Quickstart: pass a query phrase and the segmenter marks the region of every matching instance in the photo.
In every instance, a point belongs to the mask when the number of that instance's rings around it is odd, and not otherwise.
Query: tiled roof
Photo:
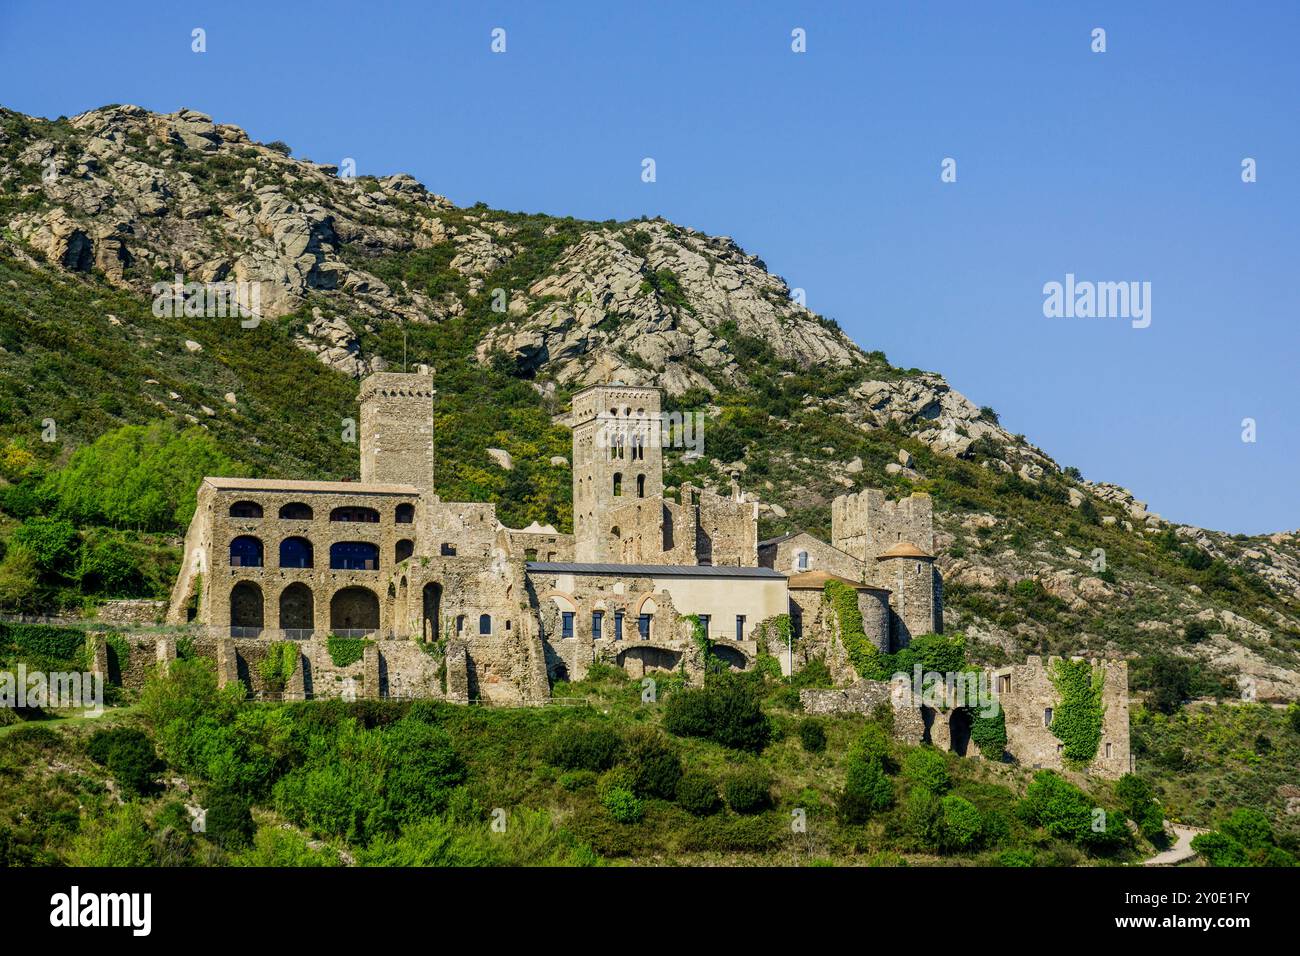
[[[205,477],[203,482],[219,490],[236,490],[282,492],[319,492],[342,494],[383,494],[418,495],[421,490],[412,485],[351,482],[283,480],[227,477]]]
[[[608,563],[541,562],[526,562],[526,570],[531,572],[552,573],[595,574],[613,576],[655,577],[666,576],[735,578],[751,578],[781,580],[784,576],[770,568],[756,567],[630,564]]]

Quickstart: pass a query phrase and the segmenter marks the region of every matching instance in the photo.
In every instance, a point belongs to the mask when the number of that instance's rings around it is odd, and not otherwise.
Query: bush
[[[574,792],[595,785],[598,779],[596,774],[590,770],[573,770],[562,774],[559,778],[558,783],[565,791]]]
[[[908,753],[903,762],[903,774],[904,778],[919,786],[924,788],[937,795],[946,791],[950,785],[946,759],[942,753],[931,747],[920,747]]]
[[[916,787],[910,791],[904,801],[902,808],[901,827],[910,844],[919,849],[932,849],[939,844],[940,807],[938,799],[925,787]]]
[[[1025,797],[1021,804],[1021,812],[1030,823],[1043,827],[1050,835],[1076,842],[1083,842],[1091,831],[1093,806],[1084,793],[1051,770],[1042,770],[1037,773],[1027,788]]]
[[[801,722],[799,726],[799,735],[802,747],[807,753],[821,753],[826,749],[827,738],[823,722],[810,718]]]
[[[1127,816],[1135,822],[1146,839],[1153,842],[1163,842],[1165,835],[1163,814],[1158,803],[1154,800],[1151,785],[1145,780],[1133,774],[1126,774],[1117,782],[1115,790],[1116,795],[1123,805]]]
[[[1245,867],[1250,863],[1244,847],[1235,840],[1218,831],[1205,834],[1199,834],[1191,840],[1191,847],[1199,853],[1213,866]]]
[[[724,783],[724,792],[727,804],[733,811],[743,814],[755,813],[769,806],[771,802],[770,788],[771,782],[766,773],[755,767],[748,767],[729,776]]]
[[[644,814],[644,804],[630,791],[621,787],[613,787],[602,796],[602,803],[616,822],[627,824],[635,823],[641,820]]]
[[[120,787],[129,795],[144,795],[156,788],[155,776],[163,767],[148,736],[138,729],[122,727],[96,731],[88,741],[87,751],[92,760],[108,769]]]
[[[885,773],[880,759],[853,752],[848,759],[845,786],[838,799],[838,812],[844,823],[855,824],[865,823],[872,814],[888,807],[893,801],[893,787]]]
[[[880,763],[882,770],[888,773],[896,770],[897,766],[893,758],[891,740],[883,727],[876,723],[869,723],[864,728],[861,734],[850,749],[850,756],[856,755],[867,761],[875,760]]]
[[[677,804],[694,816],[707,816],[717,811],[721,803],[716,785],[712,779],[702,773],[695,772],[685,774],[678,783],[676,797]]]
[[[727,673],[714,676],[704,688],[682,690],[670,695],[665,703],[664,728],[676,735],[709,739],[728,747],[758,753],[765,747],[771,738],[770,721],[761,708],[760,696],[761,686],[747,675]]]
[[[208,798],[203,831],[209,840],[228,850],[240,849],[250,846],[256,828],[251,815],[249,802],[243,795],[222,790],[215,792]]]
[[[682,773],[681,761],[676,748],[665,736],[654,728],[638,727],[628,732],[624,741],[625,763],[631,775],[632,790],[639,796],[659,797],[668,800],[673,799]]]
[[[1261,812],[1254,808],[1237,808],[1220,826],[1219,830],[1248,850],[1259,850],[1274,844],[1274,834],[1268,818]]]
[[[1193,644],[1200,643],[1207,639],[1209,635],[1209,629],[1204,621],[1197,619],[1193,619],[1186,624],[1184,628],[1184,637],[1187,642]]]
[[[588,770],[598,772],[606,770],[617,763],[622,749],[622,743],[617,733],[611,726],[604,724],[593,725],[570,722],[565,722],[556,727],[545,749],[545,758],[549,764],[568,770]]]
[[[941,841],[945,849],[963,851],[975,847],[980,840],[982,827],[980,812],[971,802],[959,796],[949,795],[942,798],[941,803],[942,818],[941,827]]]
[[[999,705],[995,714],[987,716],[972,709],[971,739],[979,748],[982,755],[987,759],[996,761],[1001,760],[1005,752],[1008,741],[1007,737],[1004,711]]]

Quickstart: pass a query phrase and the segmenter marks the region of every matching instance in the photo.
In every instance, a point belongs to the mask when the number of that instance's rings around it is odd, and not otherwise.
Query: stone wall
[[[804,711],[813,715],[872,714],[881,704],[892,708],[894,713],[893,734],[896,739],[915,745],[923,742],[924,726],[919,709],[902,701],[890,682],[861,680],[846,688],[825,690],[819,689],[805,689],[800,691],[800,700]]]
[[[161,622],[167,610],[168,602],[148,599],[122,599],[103,602],[97,607],[95,618],[98,622],[118,626],[130,626],[155,624]]]
[[[1024,765],[1037,768],[1062,769],[1062,742],[1051,732],[1046,711],[1059,705],[1059,696],[1050,676],[1050,670],[1060,658],[1050,657],[1045,664],[1039,656],[1030,656],[1024,664],[1001,668],[991,672],[992,687],[1005,713],[1009,751]],[[1118,777],[1130,771],[1130,750],[1127,661],[1105,660],[1093,662],[1104,676],[1102,737],[1096,758],[1088,767],[1089,771],[1105,777]]]
[[[820,570],[856,581],[865,581],[864,563],[805,531],[763,544],[758,550],[759,565],[772,568],[788,575],[809,571]],[[807,567],[799,567],[799,557],[801,553],[807,556]]]
[[[927,553],[933,553],[934,543],[933,532],[932,501],[929,495],[918,492],[898,501],[887,500],[884,492],[876,489],[867,489],[857,494],[840,496],[832,502],[832,545],[865,563],[873,561],[879,554],[900,541],[912,543]]]

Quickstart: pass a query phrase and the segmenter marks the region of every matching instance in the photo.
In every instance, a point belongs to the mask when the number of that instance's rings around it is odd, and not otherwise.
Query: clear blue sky
[[[895,364],[938,370],[978,404],[996,407],[1004,424],[1093,479],[1123,483],[1164,517],[1239,533],[1300,528],[1300,342],[1296,294],[1300,247],[1300,4],[1274,3],[979,3],[926,0],[869,4],[577,3],[30,3],[7,0],[0,9],[0,104],[49,118],[119,101],[165,112],[190,106],[323,163],[354,156],[361,174],[407,171],[456,202],[599,219],[653,215],[735,238],[869,349],[882,349]],[[1045,319],[1042,286],[1071,272],[1083,280],[1152,282],[1152,326],[1141,331],[1118,319]],[[1258,183],[1241,183],[1242,157],[1258,160]],[[507,30],[507,53],[490,53],[490,30]],[[655,157],[659,181],[642,184],[640,161]],[[943,158],[957,159],[957,183],[939,182]],[[1107,29],[1107,53],[1090,52],[1092,28]],[[192,28],[206,29],[208,53],[190,52]],[[808,53],[790,52],[792,28],[806,29]],[[1241,442],[1244,417],[1257,419],[1258,442]]]

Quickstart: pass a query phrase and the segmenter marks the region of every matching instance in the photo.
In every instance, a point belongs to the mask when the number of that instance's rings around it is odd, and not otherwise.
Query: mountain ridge
[[[310,424],[274,394],[254,409],[240,408],[260,374],[291,367],[327,397],[321,405],[341,420],[358,378],[408,359],[432,365],[445,381],[447,491],[508,503],[504,517],[568,523],[566,475],[552,462],[568,453],[555,421],[572,389],[610,379],[664,387],[671,407],[705,409],[709,425],[703,458],[675,457],[666,480],[720,485],[736,472],[761,506],[765,533],[826,526],[830,497],[868,485],[933,494],[955,622],[995,654],[1070,647],[1068,631],[1098,632],[1083,648],[1109,654],[1151,645],[1135,635],[1160,634],[1181,655],[1252,677],[1273,698],[1300,696],[1300,533],[1238,536],[1167,522],[1119,485],[1085,481],[956,390],[939,373],[895,368],[795,301],[787,284],[732,240],[654,219],[602,222],[456,206],[407,175],[341,178],[337,167],[292,158],[284,144],[256,144],[242,129],[188,109],[162,115],[131,106],[108,106],[54,122],[0,111],[0,258],[11,259],[10,287],[34,289],[37,279],[144,306],[160,283],[257,283],[267,324],[241,339],[237,324],[208,319],[165,325],[120,309],[96,337],[135,336],[176,366],[172,380],[133,370],[151,410],[218,432],[236,416],[259,418],[252,464],[263,471],[289,467],[274,445],[275,422],[301,424],[313,438],[294,447],[292,466],[340,476],[351,464],[322,419]],[[21,317],[10,313],[0,366],[23,375]],[[1104,609],[1117,602],[1141,605],[1143,616],[1115,632]],[[483,456],[480,431],[522,465],[508,474]],[[1192,618],[1209,622],[1210,640],[1186,647],[1176,637]],[[109,412],[70,435],[82,444],[120,416]],[[479,404],[499,398],[508,427],[495,427]],[[241,354],[255,340],[274,360],[263,369]],[[287,350],[298,349],[320,368],[311,374]],[[225,392],[199,384],[206,376],[224,378]]]

